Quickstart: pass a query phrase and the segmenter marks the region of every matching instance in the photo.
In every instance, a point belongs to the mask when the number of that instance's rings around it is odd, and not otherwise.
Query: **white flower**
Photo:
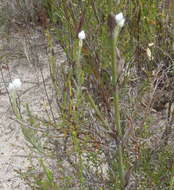
[[[154,45],[153,41],[152,43],[149,43],[148,46],[150,47]]]
[[[15,90],[20,89],[22,84],[20,79],[14,79],[10,84],[9,82],[8,90],[11,91]]]
[[[118,22],[124,18],[122,11],[121,13],[120,13],[116,15],[115,16],[116,21]]]
[[[84,31],[80,31],[82,32],[79,32],[78,37],[81,41],[82,40],[86,38],[86,35]]]
[[[125,22],[125,19],[122,12],[116,15],[115,16],[116,23],[121,27],[123,27]]]

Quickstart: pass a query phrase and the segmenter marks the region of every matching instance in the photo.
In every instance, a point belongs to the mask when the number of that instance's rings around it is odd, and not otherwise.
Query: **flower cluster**
[[[14,79],[10,84],[9,82],[8,90],[11,91],[15,90],[20,89],[22,84],[20,79]]]

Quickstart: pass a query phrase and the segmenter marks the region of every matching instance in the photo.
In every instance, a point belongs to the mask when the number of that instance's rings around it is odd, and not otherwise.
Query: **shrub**
[[[157,90],[161,88],[160,84],[165,88],[164,80],[157,75],[162,72],[163,68],[170,68],[167,77],[172,78],[172,66],[173,60],[171,50],[170,20],[165,22],[166,15],[161,12],[155,1],[121,1],[93,0],[75,1],[53,0],[51,1],[42,1],[43,7],[47,12],[50,24],[45,27],[45,36],[48,41],[48,47],[50,51],[49,62],[50,74],[57,104],[57,112],[48,102],[50,109],[49,115],[46,119],[34,114],[30,111],[30,106],[26,105],[27,119],[23,120],[16,111],[17,118],[23,123],[27,123],[32,127],[26,129],[25,125],[21,125],[24,135],[34,151],[43,158],[39,161],[42,176],[38,178],[35,166],[31,167],[34,173],[29,171],[24,175],[24,179],[35,189],[113,189],[165,189],[173,187],[173,150],[170,149],[169,136],[171,132],[167,132],[167,139],[165,145],[163,136],[156,147],[148,141],[155,136],[152,125],[156,116],[152,114],[155,103]],[[57,71],[53,46],[56,37],[67,56],[67,62]],[[115,14],[122,11],[126,19],[124,28],[119,27],[115,20]],[[49,165],[50,160],[57,162],[55,170],[50,170]],[[87,39],[79,39],[78,34],[84,29]],[[160,43],[157,32],[163,37],[165,32],[164,44]],[[170,128],[170,118],[163,134]],[[143,102],[146,95],[148,96],[148,102]],[[159,61],[163,61],[161,70]],[[39,132],[41,125],[44,129]]]

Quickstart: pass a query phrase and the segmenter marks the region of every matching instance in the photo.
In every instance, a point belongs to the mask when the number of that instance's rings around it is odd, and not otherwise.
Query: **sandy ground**
[[[0,189],[5,190],[25,190],[29,189],[19,177],[15,170],[24,170],[28,167],[29,163],[25,156],[27,153],[28,149],[26,145],[25,139],[21,131],[20,126],[16,122],[11,119],[11,117],[14,117],[10,104],[9,97],[5,87],[7,87],[10,81],[16,78],[20,78],[22,82],[22,88],[18,92],[21,102],[29,104],[31,109],[36,113],[39,112],[40,114],[43,110],[42,105],[46,100],[46,96],[40,70],[39,71],[38,66],[42,68],[43,74],[46,81],[46,85],[48,93],[51,99],[52,93],[51,83],[49,79],[48,57],[46,54],[46,44],[43,36],[40,32],[36,31],[32,31],[29,36],[18,34],[11,34],[11,36],[5,37],[0,39],[1,61],[1,65],[2,71],[0,77],[0,145]],[[56,54],[57,60],[57,64],[60,65],[65,61],[65,57],[61,48],[57,45],[55,45]],[[38,60],[34,60],[34,58],[37,52]]]

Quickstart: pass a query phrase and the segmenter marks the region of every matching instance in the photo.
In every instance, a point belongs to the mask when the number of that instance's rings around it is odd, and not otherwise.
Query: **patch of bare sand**
[[[12,34],[6,38],[1,38],[1,55],[2,57],[1,62],[2,72],[0,78],[0,137],[0,189],[7,190],[25,190],[29,189],[19,177],[15,171],[16,170],[25,170],[29,165],[26,155],[28,151],[28,147],[26,146],[26,142],[19,125],[10,118],[14,117],[12,110],[10,106],[9,97],[7,92],[5,86],[7,87],[10,81],[16,78],[20,78],[22,82],[22,87],[18,94],[22,103],[28,103],[32,111],[36,113],[40,113],[45,110],[43,110],[43,102],[47,100],[42,78],[41,73],[39,68],[42,68],[42,70],[46,84],[47,91],[51,100],[53,93],[51,86],[51,83],[49,79],[48,59],[46,42],[43,35],[37,31],[31,31],[30,34],[23,35],[19,34]],[[55,54],[57,59],[57,65],[60,66],[65,60],[65,56],[62,50],[59,45],[55,45]],[[25,114],[25,110],[22,110],[23,114]]]

